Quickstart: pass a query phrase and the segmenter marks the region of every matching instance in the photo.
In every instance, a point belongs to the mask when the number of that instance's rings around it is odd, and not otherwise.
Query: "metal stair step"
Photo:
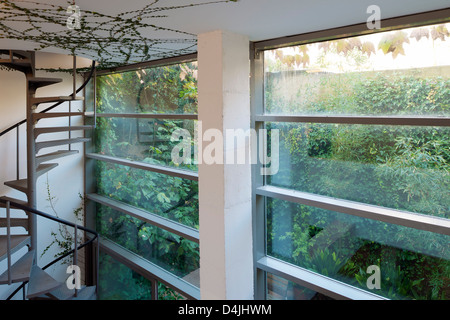
[[[8,68],[22,72],[27,73],[25,72],[30,72],[30,70],[33,70],[31,64],[27,63],[24,64],[20,62],[15,61],[14,63],[9,62],[9,63],[0,62],[0,65],[2,65]]]
[[[55,140],[51,141],[37,142],[36,145],[36,153],[40,150],[44,148],[47,148],[57,146],[72,144],[86,142],[90,141],[90,138],[75,138],[71,139]]]
[[[27,295],[27,299],[31,299],[47,293],[52,291],[58,288],[64,284],[56,280],[43,270],[37,266],[33,266],[31,272],[28,285]]]
[[[31,98],[31,103],[32,105],[36,105],[44,103],[62,102],[75,101],[83,101],[84,99],[83,97],[77,96],[74,100],[73,96],[57,96],[55,97],[37,97]]]
[[[22,179],[18,180],[8,181],[4,183],[5,185],[25,193],[27,193],[28,189],[28,180],[26,179]],[[37,167],[36,172],[36,176],[38,177],[46,173],[52,169],[58,166],[58,163],[52,163],[48,164],[41,164]]]
[[[30,66],[31,64],[30,60],[26,59],[13,59],[11,62],[11,59],[0,59],[0,64],[8,64],[20,66]]]
[[[62,79],[60,78],[52,78],[36,77],[32,77],[27,79],[29,87],[35,89],[55,84],[62,82]]]
[[[32,53],[28,51],[20,50],[9,50],[2,49],[1,51],[0,49],[0,54],[6,54],[10,56],[11,56],[11,52],[13,57],[17,57],[17,56],[21,59],[31,59]]]
[[[23,256],[15,263],[11,267],[11,279],[12,283],[28,281],[29,279],[35,256],[35,250],[31,250]],[[8,271],[5,271],[0,277],[0,284],[8,284]]]
[[[69,300],[95,300],[97,299],[96,294],[96,286],[89,286],[82,289],[78,292],[77,297],[73,297]]]
[[[28,206],[28,202],[26,201],[21,200],[13,198],[8,197],[6,196],[2,196],[1,198],[0,196],[0,200],[3,200],[17,203],[24,206]],[[2,208],[6,208],[6,204],[2,202],[0,202],[0,207]],[[14,206],[11,202],[10,207],[13,208],[14,208]]]
[[[13,227],[22,227],[28,230],[28,226],[29,222],[27,218],[10,218],[10,226]],[[0,218],[0,228],[4,228],[7,227],[7,219],[5,218]]]
[[[93,125],[85,125],[83,126],[76,126],[56,127],[51,127],[37,128],[33,131],[35,131],[35,135],[36,137],[40,135],[40,134],[49,133],[63,132],[72,131],[84,130],[93,129]]]
[[[12,254],[25,246],[30,244],[30,236],[26,235],[11,235],[11,254]],[[6,258],[7,256],[7,236],[5,235],[1,235],[0,238],[0,261]]]
[[[83,286],[78,290],[76,298],[75,295],[75,291],[73,288],[72,290],[67,288],[67,285],[64,285],[59,287],[59,288],[55,290],[50,292],[43,296],[36,297],[36,300],[92,300],[96,299],[96,286]]]
[[[45,162],[54,160],[67,156],[77,154],[80,152],[77,150],[61,150],[59,151],[58,151],[42,155],[36,157],[36,163],[39,164]]]
[[[36,172],[36,176],[38,177],[44,174],[53,169],[59,165],[58,163],[51,163],[47,164],[40,164],[37,168]]]
[[[17,50],[0,50],[0,55],[6,55],[9,57],[3,57],[0,61],[0,65],[6,66],[6,67],[26,73],[31,71],[34,72],[34,54],[30,52]]]
[[[7,186],[25,193],[27,193],[28,189],[28,183],[27,179],[22,179],[18,180],[8,181],[4,183]]]
[[[82,112],[70,112],[72,113],[66,112],[47,112],[43,113],[34,113],[33,116],[33,121],[37,121],[44,118],[64,117],[75,116],[82,116],[85,114]]]

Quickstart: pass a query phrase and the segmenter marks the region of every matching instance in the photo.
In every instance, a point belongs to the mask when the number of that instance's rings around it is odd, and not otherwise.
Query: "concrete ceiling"
[[[253,41],[263,40],[365,22],[369,16],[366,9],[371,5],[378,5],[381,10],[381,18],[387,18],[440,9],[449,8],[450,0],[337,0],[240,0],[236,2],[203,0],[158,0],[154,1],[144,0],[75,0],[86,20],[85,23],[95,25],[102,19],[114,20],[114,17],[121,17],[120,25],[127,27],[126,18],[136,19],[135,13],[145,8],[152,9],[139,20],[138,33],[146,39],[172,39],[171,43],[149,45],[157,50],[146,56],[147,60],[161,58],[164,54],[168,56],[196,51],[196,35],[220,29],[247,35]],[[73,1],[57,0],[36,0],[36,2],[0,0],[0,18],[7,27],[23,32],[26,28],[29,35],[33,35],[33,31],[28,22],[8,21],[13,19],[1,12],[2,7],[8,2],[27,7],[30,11],[47,8],[49,4],[66,9]],[[61,53],[70,53],[67,44],[78,35],[76,30],[69,30],[57,24],[45,23],[45,34],[49,39],[54,29],[55,34],[65,33],[64,45],[52,44],[43,46],[42,51]],[[29,38],[25,41],[18,36],[10,37],[0,29],[0,48],[32,49],[38,49],[39,45]],[[75,43],[71,48],[77,47],[76,53],[88,57],[95,58],[98,53],[96,45],[84,46],[80,41],[79,49]],[[123,38],[127,38],[127,33],[132,31],[126,28],[113,34]],[[107,30],[96,30],[96,37],[106,37]],[[127,61],[128,63],[140,60],[142,56],[137,55]],[[70,15],[60,9],[62,19],[66,19]],[[137,46],[137,41],[128,43],[129,47]],[[84,39],[88,39],[89,34],[83,34]],[[116,54],[111,54],[109,58],[113,59]],[[101,17],[93,13],[100,13]],[[123,58],[118,57],[117,61]]]

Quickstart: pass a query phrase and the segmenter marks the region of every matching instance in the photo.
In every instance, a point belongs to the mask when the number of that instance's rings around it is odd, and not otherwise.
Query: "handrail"
[[[91,70],[87,79],[76,91],[76,93],[79,93],[88,83],[91,79],[95,69],[95,61],[93,61],[92,64]],[[13,130],[17,128],[21,125],[25,123],[26,123],[26,119],[23,120],[17,123],[6,129],[0,133],[0,137]],[[40,113],[44,113],[49,111],[55,108],[64,102],[58,102],[53,105],[39,112]],[[69,95],[73,95],[73,92],[72,94]]]
[[[7,208],[11,208],[20,209],[48,219],[72,227],[76,230],[80,229],[93,235],[89,240],[82,244],[69,251],[55,259],[44,267],[41,269],[45,270],[57,262],[72,254],[90,244],[95,240],[97,240],[96,261],[98,266],[99,252],[99,247],[98,243],[99,239],[99,234],[95,231],[90,229],[83,226],[78,225],[67,220],[62,219],[48,214],[43,212],[15,202],[7,200],[0,199],[0,202],[6,204]],[[19,290],[23,288],[28,281],[24,281],[7,299],[8,300],[13,297]],[[98,291],[98,267],[97,270],[97,281],[96,285]],[[75,233],[75,238],[77,235]]]

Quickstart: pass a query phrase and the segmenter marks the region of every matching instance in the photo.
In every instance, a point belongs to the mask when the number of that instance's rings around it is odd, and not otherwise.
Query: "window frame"
[[[86,216],[86,223],[95,229],[96,211],[96,204],[104,205],[122,213],[133,217],[191,241],[199,244],[199,231],[184,225],[157,215],[142,209],[136,208],[114,200],[96,194],[96,180],[94,172],[96,161],[119,164],[128,167],[185,179],[198,182],[198,173],[185,170],[158,165],[152,165],[144,162],[127,160],[123,158],[102,155],[95,152],[95,140],[85,144],[84,152]],[[99,250],[149,280],[152,284],[152,299],[157,301],[158,295],[157,291],[159,282],[181,294],[188,299],[195,300],[200,299],[200,289],[192,284],[123,247],[107,239],[100,237]],[[139,70],[149,68],[161,67],[197,61],[197,53],[143,62],[109,69],[97,70],[94,75],[92,87],[94,98],[97,94],[96,81],[97,77],[112,74]],[[94,112],[86,112],[87,103],[85,98],[85,122],[90,125],[98,118],[160,119],[177,120],[198,120],[198,114],[161,114],[97,113],[94,105]],[[98,270],[98,261],[90,261],[97,264]],[[88,131],[85,135],[92,135]],[[84,93],[85,97],[87,93],[85,88]]]
[[[399,225],[450,235],[450,219],[437,218],[360,203],[313,194],[309,194],[288,189],[278,188],[266,185],[266,178],[260,174],[261,165],[254,165],[252,171],[252,185],[253,223],[254,271],[255,299],[260,300],[266,299],[267,287],[266,275],[270,273],[281,277],[307,288],[336,299],[387,300],[387,298],[375,294],[349,285],[266,255],[267,236],[266,231],[266,197],[276,198],[303,204]],[[264,114],[264,51],[287,47],[340,39],[382,32],[449,22],[450,18],[450,9],[438,10],[381,20],[382,29],[370,30],[365,23],[358,24],[251,43],[250,57],[251,73],[251,125],[254,130],[265,129],[265,122],[353,124],[391,125],[400,126],[429,126],[450,127],[450,117],[377,116],[305,115]]]

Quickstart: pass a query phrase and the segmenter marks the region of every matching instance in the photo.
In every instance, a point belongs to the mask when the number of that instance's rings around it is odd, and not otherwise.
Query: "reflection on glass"
[[[98,290],[98,300],[151,300],[151,282],[122,264],[115,260],[110,256],[101,252],[100,254],[99,271],[99,278],[100,284]]]
[[[198,229],[198,182],[165,175],[143,170],[115,164],[97,161],[96,173],[98,192],[100,194],[175,221],[190,227]]]
[[[194,159],[194,131],[195,121],[191,120],[171,120],[119,118],[97,118],[96,143],[96,152],[102,154],[138,161],[190,170],[197,171],[197,166],[183,163],[179,164],[174,164],[172,160],[172,151],[182,140],[178,135],[179,132],[189,133],[191,138],[191,153],[190,160]],[[174,132],[177,137],[172,139]]]
[[[198,244],[132,217],[102,205],[98,205],[97,210],[97,229],[102,236],[114,242],[139,255],[153,263],[178,276],[183,278],[195,285],[199,285],[191,275],[196,273],[199,268],[199,249]]]
[[[158,113],[181,114],[193,114],[197,113],[197,62],[192,62],[167,66],[150,68],[98,76],[97,79],[97,105],[99,113]]]
[[[429,127],[398,127],[358,125],[267,123],[269,128],[280,130],[279,173],[267,177],[268,184],[327,196],[446,218],[450,218],[450,151],[450,129]]]
[[[267,272],[267,276],[266,278],[267,284],[266,299],[269,300],[335,300],[325,295],[321,294],[290,281]]]
[[[274,257],[329,277],[392,299],[449,299],[450,273],[450,249],[448,245],[450,237],[438,234],[385,223],[279,200],[267,198],[267,254]],[[379,280],[381,289],[370,289],[377,279],[370,278],[374,273],[368,268],[375,265],[380,269]]]
[[[386,32],[349,38],[265,51],[265,109],[267,113],[278,114],[330,114],[385,115],[399,114],[422,115],[450,115],[450,63],[448,57],[450,50],[450,23],[444,24]]]
[[[188,299],[173,289],[161,283],[158,283],[158,300],[186,300]]]
[[[87,84],[85,87],[84,92],[84,103],[86,110],[84,111],[89,112],[93,112],[94,110],[94,81],[92,78]]]

